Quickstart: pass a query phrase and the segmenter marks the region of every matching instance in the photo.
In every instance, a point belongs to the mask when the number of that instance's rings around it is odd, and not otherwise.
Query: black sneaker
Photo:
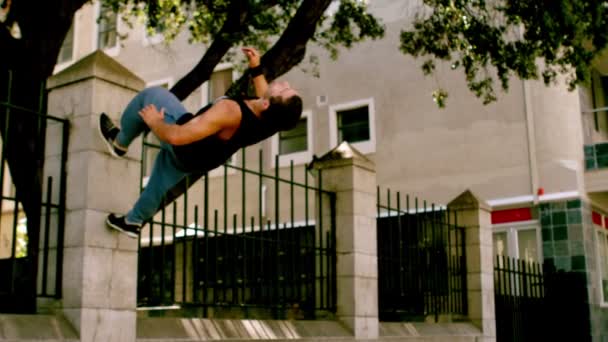
[[[114,214],[109,214],[106,220],[106,225],[110,228],[117,230],[124,233],[130,237],[134,238],[138,238],[141,229],[141,225],[131,224],[127,223],[124,216],[117,216]]]
[[[99,118],[98,126],[99,132],[111,155],[117,157],[121,157],[125,155],[127,151],[126,150],[115,145],[114,141],[120,130],[119,128],[115,126],[109,116],[102,112]]]

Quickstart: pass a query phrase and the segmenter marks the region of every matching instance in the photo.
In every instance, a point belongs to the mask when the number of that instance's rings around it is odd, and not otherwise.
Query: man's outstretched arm
[[[252,76],[253,83],[257,97],[261,97],[267,92],[268,84],[263,73],[258,75]],[[258,51],[254,48],[248,47],[243,47],[242,50],[245,54],[248,59],[249,63],[249,68],[252,69],[260,67],[260,55]]]
[[[178,125],[164,122],[164,107],[160,111],[153,105],[149,105],[143,108],[139,113],[142,118],[159,139],[171,145],[185,145],[219,133],[223,130],[228,128],[232,128],[240,122],[240,109],[236,103],[232,101],[221,101],[214,105],[203,115],[197,116],[183,125]]]

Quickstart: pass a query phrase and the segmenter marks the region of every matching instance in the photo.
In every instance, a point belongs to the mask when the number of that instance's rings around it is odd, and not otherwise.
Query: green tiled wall
[[[541,204],[539,208],[542,233],[544,262],[553,263],[557,270],[569,271],[586,271],[586,266],[587,262],[585,254],[581,200],[566,201]]]
[[[590,203],[576,200],[540,204],[539,209],[539,215],[541,223],[542,233],[544,262],[554,265],[558,270],[562,270],[571,275],[579,276],[582,282],[586,282],[586,294],[590,317],[586,318],[590,321],[590,337],[592,341],[608,341],[608,310],[601,307],[598,288],[600,286],[599,271],[597,267],[596,252],[596,247],[594,243],[595,229],[591,219],[592,209]],[[601,155],[608,155],[608,144],[600,148]],[[594,161],[596,167],[600,167],[600,159]]]

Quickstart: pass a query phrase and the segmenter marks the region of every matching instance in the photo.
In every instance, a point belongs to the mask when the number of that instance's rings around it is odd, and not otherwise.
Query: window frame
[[[592,69],[590,77],[590,85],[591,105],[593,108],[590,112],[593,116],[593,128],[595,133],[604,134],[604,135],[608,134],[608,110],[598,110],[608,107],[608,82],[608,75],[604,75],[598,69]],[[597,93],[601,91],[601,94]]]
[[[602,274],[603,272],[601,263],[600,244],[601,242],[598,235],[604,235],[607,251],[607,257],[608,255],[608,229],[593,223],[594,229],[594,240],[596,253],[596,264],[598,271],[598,277],[599,283],[597,287],[599,293],[600,305],[601,308],[608,308],[608,298],[605,298],[603,289],[602,278]],[[604,218],[602,215],[602,220]]]
[[[228,69],[232,69],[232,83],[240,77],[240,75],[235,66],[231,63],[221,63],[216,66],[212,72],[212,74],[218,72],[225,71]],[[209,79],[201,86],[202,100],[201,107],[216,99],[210,99],[211,86],[210,88],[211,75]]]
[[[77,21],[75,16],[72,21],[71,27],[70,28],[68,32],[72,31],[72,40],[71,44],[72,52],[70,58],[69,58],[64,61],[59,62],[59,58],[62,54],[63,45],[65,42],[65,38],[67,38],[67,32],[65,37],[63,42],[59,52],[57,64],[60,65],[68,64],[74,61],[75,52],[76,39],[76,35],[77,31],[76,24]]]
[[[519,242],[517,233],[522,230],[529,230],[534,229],[536,233],[537,249],[537,263],[543,263],[542,237],[541,226],[539,220],[527,220],[529,221],[511,222],[492,225],[492,239],[495,233],[500,233],[505,232],[507,235],[507,239],[508,247],[506,256],[512,258],[520,259],[519,250]],[[494,250],[493,259],[497,255]]]
[[[375,109],[374,98],[367,98],[339,104],[330,105],[329,110],[330,148],[334,148],[339,144],[338,139],[338,129],[337,124],[338,120],[337,118],[338,112],[343,111],[350,110],[366,106],[368,107],[369,135],[369,140],[351,143],[351,145],[362,153],[366,154],[375,153],[376,151],[375,114]]]
[[[71,28],[73,32],[72,43],[72,54],[71,59],[61,62],[58,61],[54,68],[54,73],[57,73],[61,71],[74,63],[76,59],[78,45],[80,25],[77,19],[78,15],[74,15]],[[62,44],[63,46],[63,41]]]
[[[119,32],[122,27],[122,22],[118,13],[116,13],[116,41],[115,46],[109,47],[105,47],[101,49],[99,47],[100,23],[98,21],[101,15],[102,6],[100,1],[95,1],[95,9],[94,13],[96,13],[95,20],[95,28],[93,31],[93,41],[95,44],[93,45],[95,50],[101,50],[108,55],[114,57],[118,55],[120,51],[120,37]]]
[[[306,118],[306,128],[307,150],[280,155],[279,144],[279,134],[278,132],[272,136],[271,146],[272,160],[272,167],[274,168],[277,166],[275,156],[279,154],[279,167],[285,167],[290,165],[292,160],[294,165],[302,165],[311,161],[313,153],[313,147],[314,143],[313,138],[314,137],[313,133],[312,110],[304,110],[302,113],[302,118]]]

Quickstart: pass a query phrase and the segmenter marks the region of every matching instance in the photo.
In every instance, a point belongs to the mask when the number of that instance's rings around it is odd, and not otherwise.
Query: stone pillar
[[[312,163],[313,167],[322,173],[322,189],[336,193],[335,217],[337,264],[337,317],[350,328],[356,338],[377,338],[379,334],[377,285],[378,279],[376,233],[376,176],[374,163],[345,142]]]
[[[467,190],[448,204],[448,209],[456,214],[458,225],[465,228],[465,242],[466,252],[468,316],[472,323],[482,329],[483,341],[496,341],[496,327],[494,293],[493,260],[494,260],[491,225],[491,209],[485,202],[481,201],[471,192]]]
[[[139,192],[141,141],[134,141],[126,158],[117,159],[110,156],[97,131],[97,122],[100,112],[106,112],[116,120],[132,97],[144,87],[144,82],[128,70],[102,52],[97,51],[49,79],[48,113],[69,119],[70,123],[69,148],[67,167],[67,188],[62,290],[63,295],[61,305],[63,312],[79,333],[81,341],[136,341],[137,240],[107,229],[104,224],[105,218],[109,212],[125,213],[135,201]],[[61,141],[60,128],[49,126],[49,142]],[[47,163],[52,164],[58,162],[57,154],[50,149],[47,153]]]

